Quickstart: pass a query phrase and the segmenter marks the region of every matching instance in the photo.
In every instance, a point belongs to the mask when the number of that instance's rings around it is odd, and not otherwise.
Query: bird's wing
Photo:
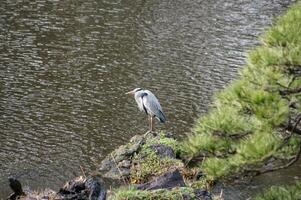
[[[143,105],[147,110],[150,114],[154,115],[162,122],[166,121],[165,120],[165,117],[162,110],[161,106],[158,100],[153,93],[147,90],[143,91],[147,93],[147,95],[143,96],[142,101],[143,101]]]
[[[143,103],[143,97],[149,95],[147,93],[143,92],[139,92],[136,96],[135,94],[135,99],[137,104],[140,111],[145,111]]]

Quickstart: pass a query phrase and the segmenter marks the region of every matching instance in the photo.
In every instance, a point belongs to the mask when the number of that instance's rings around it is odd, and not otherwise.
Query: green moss
[[[274,186],[267,190],[266,190],[261,194],[254,198],[256,200],[293,200],[300,199],[301,195],[301,182],[298,182],[293,185],[289,186]]]
[[[143,190],[137,190],[133,188],[128,188],[124,187],[126,188],[120,188],[116,191],[115,191],[110,199],[115,200],[170,200],[172,199],[177,200],[181,200],[185,198],[183,197],[187,197],[194,198],[195,196],[193,192],[193,189],[188,187],[184,187],[174,188],[170,190],[161,189],[149,191]]]
[[[173,138],[169,137],[166,137],[166,134],[164,132],[160,132],[157,137],[153,137],[149,138],[146,142],[146,144],[145,148],[148,144],[148,146],[154,144],[161,144],[169,146],[173,149],[173,150],[176,155],[179,151],[179,142]]]
[[[289,88],[297,88],[301,86],[301,78],[297,77],[293,82],[294,70],[300,70],[301,64],[301,2],[298,2],[288,10],[286,14],[280,17],[275,25],[266,31],[266,33],[261,37],[262,45],[257,47],[248,53],[246,66],[241,70],[239,79],[235,81],[222,91],[215,95],[213,105],[209,113],[199,119],[194,126],[192,135],[182,142],[180,148],[182,153],[181,156],[188,158],[193,158],[201,155],[206,157],[199,166],[207,175],[209,180],[225,176],[233,172],[240,171],[244,165],[258,164],[269,156],[274,155],[279,158],[284,158],[288,155],[292,155],[296,152],[300,140],[292,137],[286,145],[281,145],[282,141],[280,130],[287,122],[293,112],[301,111],[301,94],[293,94],[283,97],[279,91]],[[289,106],[290,102],[295,102],[295,104],[300,106],[297,111],[293,111]]]

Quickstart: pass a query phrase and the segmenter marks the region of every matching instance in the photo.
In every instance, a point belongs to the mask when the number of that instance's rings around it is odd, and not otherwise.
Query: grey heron
[[[166,118],[163,112],[160,104],[158,100],[154,94],[150,91],[148,90],[144,90],[140,88],[137,88],[125,94],[129,94],[134,95],[134,97],[137,103],[139,110],[146,113],[148,116],[148,118],[149,128],[151,132],[154,130],[153,118],[155,117],[156,118],[162,123],[166,122]]]

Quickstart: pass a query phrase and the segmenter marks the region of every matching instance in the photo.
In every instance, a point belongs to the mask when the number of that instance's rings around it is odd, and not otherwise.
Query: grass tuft
[[[119,188],[117,191],[113,192],[113,197],[109,199],[116,200],[159,200],[184,199],[186,198],[193,199],[195,198],[195,194],[193,193],[193,189],[189,187],[182,187],[174,188],[170,190],[161,189],[149,191],[143,190],[138,190],[132,187],[126,187],[122,188]]]
[[[265,190],[264,192],[259,195],[255,197],[255,200],[293,200],[300,199],[301,195],[301,182],[298,182],[293,185],[289,186],[273,186],[269,189]]]

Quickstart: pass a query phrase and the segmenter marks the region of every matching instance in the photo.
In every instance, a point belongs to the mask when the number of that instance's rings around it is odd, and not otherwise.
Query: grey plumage
[[[152,131],[152,119],[153,117],[157,118],[160,122],[164,123],[166,120],[166,118],[164,114],[161,106],[158,100],[154,94],[150,91],[148,90],[144,90],[140,88],[137,88],[132,91],[127,93],[128,94],[134,94],[135,99],[137,103],[138,107],[140,111],[144,112],[151,117],[151,124],[150,126]]]

